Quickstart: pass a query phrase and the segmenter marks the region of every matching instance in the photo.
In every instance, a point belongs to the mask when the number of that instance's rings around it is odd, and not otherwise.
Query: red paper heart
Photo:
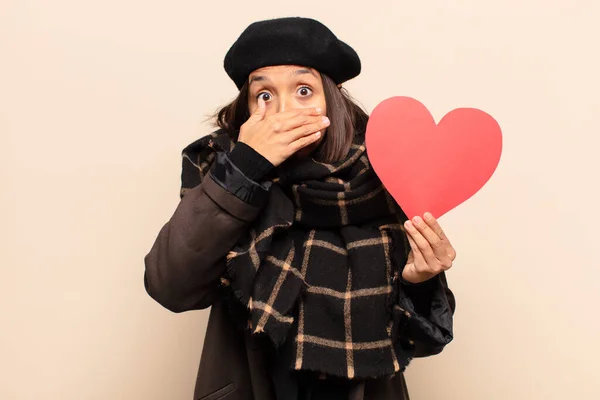
[[[498,123],[489,115],[481,110],[470,108],[458,108],[445,115],[437,126],[431,114],[423,104],[413,98],[397,96],[383,101],[371,112],[366,133],[366,146],[372,166],[384,185],[409,218],[429,212],[437,218],[466,201],[482,188],[493,174],[499,162],[502,149],[502,134]]]

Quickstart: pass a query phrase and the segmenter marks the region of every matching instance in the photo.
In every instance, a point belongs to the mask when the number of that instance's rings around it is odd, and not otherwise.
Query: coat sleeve
[[[151,249],[144,259],[145,266],[144,281],[146,292],[157,302],[169,310],[177,313],[192,310],[208,308],[216,301],[219,291],[220,279],[225,270],[225,259],[227,254],[258,215],[267,201],[268,191],[268,183],[262,185],[246,177],[230,160],[227,153],[217,153],[216,159],[207,175],[199,184],[188,191],[182,198],[170,220],[162,227]],[[191,163],[190,159],[184,159],[184,175],[186,162]]]
[[[455,297],[448,285],[446,274],[442,272],[435,277],[423,283],[413,284],[403,281],[400,301],[403,316],[407,314],[411,316],[405,320],[408,335],[414,343],[414,357],[427,357],[441,353],[447,344],[453,340],[453,318],[456,307]]]

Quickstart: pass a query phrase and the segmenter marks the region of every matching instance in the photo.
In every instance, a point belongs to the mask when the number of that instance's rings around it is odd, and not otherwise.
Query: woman
[[[452,318],[456,306],[444,274],[451,266],[456,254],[434,217],[428,214],[409,222],[381,184],[370,165],[363,140],[368,117],[349,97],[340,85],[360,74],[361,64],[356,52],[320,23],[307,18],[282,18],[252,23],[231,47],[224,60],[225,69],[240,91],[238,97],[217,114],[218,130],[183,149],[181,202],[146,257],[145,287],[150,296],[170,311],[179,312],[212,307],[196,384],[195,399],[261,400],[290,399],[408,399],[403,372],[412,358],[438,354],[452,339]]]

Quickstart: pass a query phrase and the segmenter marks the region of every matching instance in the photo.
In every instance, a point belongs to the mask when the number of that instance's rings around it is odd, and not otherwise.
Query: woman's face
[[[266,116],[285,111],[301,108],[320,107],[323,111],[323,115],[326,115],[326,103],[323,85],[320,74],[315,69],[299,66],[289,65],[262,67],[249,75],[249,88],[248,107],[251,114],[258,105],[258,99],[262,98],[266,104]],[[323,138],[322,135],[320,140],[309,147],[302,150],[298,156],[306,155],[316,148]]]

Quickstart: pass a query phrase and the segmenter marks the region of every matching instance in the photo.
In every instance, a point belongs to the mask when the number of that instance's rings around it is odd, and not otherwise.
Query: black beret
[[[361,68],[361,64],[358,54],[348,45],[337,38],[329,28],[314,19],[298,17],[286,17],[255,22],[247,27],[228,51],[224,60],[224,69],[239,89],[245,84],[251,72],[263,67],[278,65],[299,65],[313,68],[329,76],[336,84],[340,84],[359,75]]]

